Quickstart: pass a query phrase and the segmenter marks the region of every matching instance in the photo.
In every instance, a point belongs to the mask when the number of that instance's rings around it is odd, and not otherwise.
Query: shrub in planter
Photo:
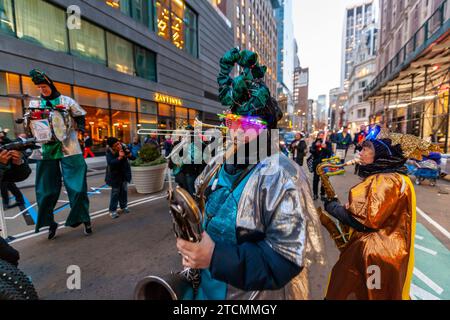
[[[132,161],[131,166],[133,181],[136,187],[137,192],[144,194],[159,192],[164,188],[165,173],[167,166],[167,162],[157,147],[151,144],[145,144],[141,149],[136,160]]]

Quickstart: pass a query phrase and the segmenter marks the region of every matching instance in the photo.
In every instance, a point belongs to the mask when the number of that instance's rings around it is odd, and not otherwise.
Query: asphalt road
[[[60,228],[55,239],[49,242],[45,229],[41,234],[33,234],[33,226],[27,226],[22,216],[7,222],[10,235],[20,235],[12,244],[21,254],[20,268],[32,278],[41,299],[132,299],[135,284],[146,275],[163,275],[173,271],[181,271],[181,263],[175,248],[175,241],[172,231],[165,191],[154,195],[138,195],[132,185],[129,189],[130,215],[121,215],[119,219],[112,220],[107,213],[110,191],[104,184],[104,174],[88,177],[88,184],[91,191],[90,200],[94,234],[88,237],[84,236],[82,226],[76,229]],[[418,227],[416,239],[416,267],[413,288],[416,299],[450,299],[450,284],[447,276],[450,263],[450,238],[435,226],[440,225],[446,231],[450,230],[449,212],[450,194],[439,194],[438,190],[450,190],[450,184],[441,181],[441,187],[420,186],[416,187],[418,206],[435,224],[418,214]],[[332,182],[340,199],[345,202],[350,187],[358,183],[358,178],[349,170],[345,176],[332,177]],[[81,290],[69,290],[66,283],[69,276],[67,268],[74,265],[81,269]],[[338,252],[323,228],[324,238],[328,260],[326,270],[327,274],[338,258]],[[313,290],[315,299],[322,299],[327,281],[325,276],[314,277]],[[66,206],[57,210],[56,219],[60,222],[64,221],[68,214],[67,195],[62,191],[60,206]],[[35,202],[34,188],[27,188],[22,190],[31,205]],[[6,215],[10,217],[18,214],[18,208],[6,211]]]

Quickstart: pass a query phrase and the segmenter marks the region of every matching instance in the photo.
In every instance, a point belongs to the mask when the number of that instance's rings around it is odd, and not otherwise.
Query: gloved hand
[[[78,117],[74,117],[75,123],[76,121],[78,131],[82,133],[84,135],[85,131],[86,133],[85,126],[85,116],[80,116]]]
[[[324,207],[326,211],[330,211],[327,209],[331,207],[329,206],[333,206],[334,207],[335,205],[339,205],[340,203],[338,199],[337,198],[331,199],[331,200],[327,198],[324,202],[323,200]]]

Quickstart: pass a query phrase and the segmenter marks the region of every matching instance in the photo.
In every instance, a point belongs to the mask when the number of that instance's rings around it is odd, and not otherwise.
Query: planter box
[[[167,167],[167,164],[161,164],[161,165],[146,167],[131,167],[132,177],[133,183],[135,184],[137,192],[141,194],[147,194],[160,192],[164,187],[165,176]]]

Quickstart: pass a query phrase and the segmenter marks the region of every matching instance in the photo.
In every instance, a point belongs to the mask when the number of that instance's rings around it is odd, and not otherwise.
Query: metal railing
[[[421,27],[409,40],[365,89],[363,94],[365,100],[388,81],[393,75],[398,73],[424,50],[427,48],[431,41],[435,41],[437,36],[442,34],[446,31],[442,28],[449,29],[450,15],[449,1],[445,0],[439,7],[427,20]]]

